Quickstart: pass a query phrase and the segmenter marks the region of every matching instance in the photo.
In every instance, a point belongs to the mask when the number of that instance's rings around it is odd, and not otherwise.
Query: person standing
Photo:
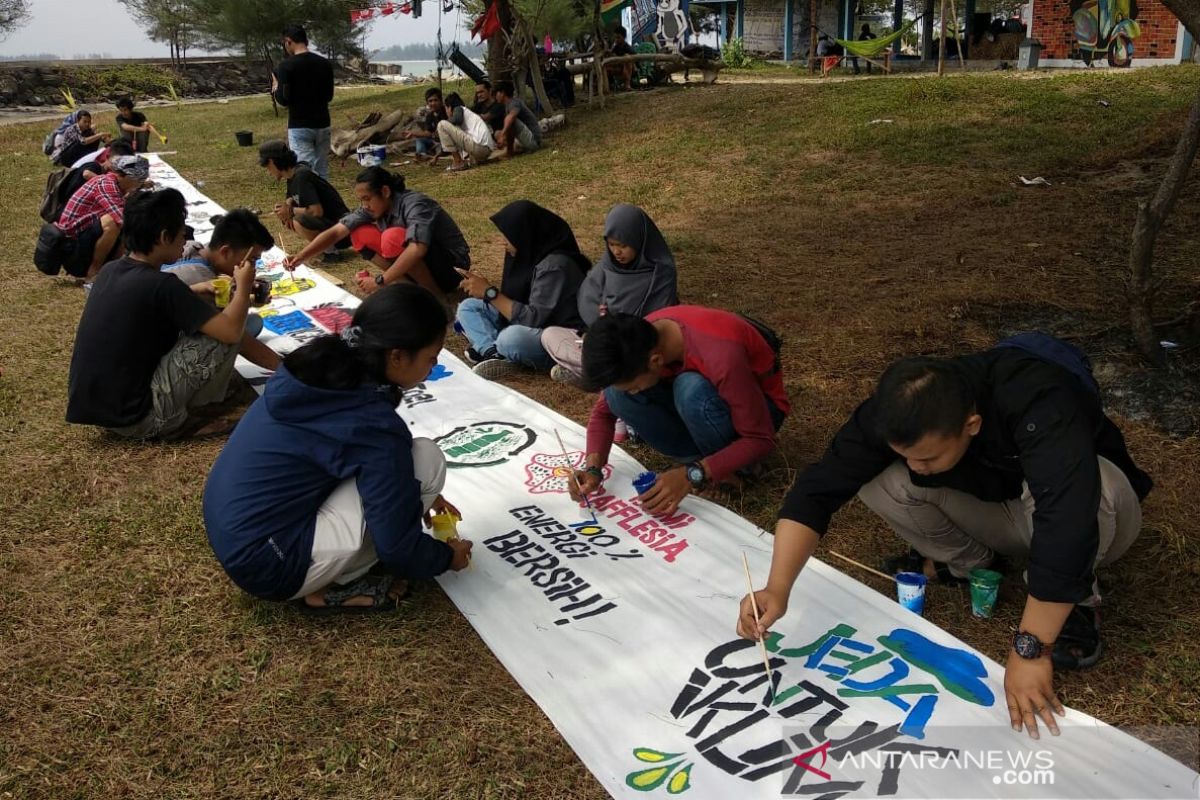
[[[328,155],[330,150],[331,128],[329,105],[334,95],[334,78],[332,66],[326,58],[309,51],[307,33],[301,25],[291,24],[284,30],[283,47],[288,56],[276,69],[272,76],[272,95],[279,104],[288,108],[288,142],[291,150],[297,154],[299,160],[309,163],[317,174],[326,179],[329,175]]]

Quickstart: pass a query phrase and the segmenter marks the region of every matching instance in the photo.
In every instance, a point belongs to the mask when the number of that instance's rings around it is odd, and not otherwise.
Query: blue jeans
[[[416,154],[419,156],[433,155],[437,150],[435,142],[433,138],[418,138],[414,140]]]
[[[730,409],[711,382],[699,373],[690,371],[679,374],[674,380],[664,379],[648,390],[632,394],[608,387],[603,394],[612,413],[625,421],[653,449],[680,463],[690,463],[718,452],[739,437],[733,424]],[[777,430],[782,423],[784,415],[764,396]]]
[[[474,349],[483,355],[493,348],[506,359],[539,370],[547,370],[554,364],[541,342],[541,330],[519,325],[508,324],[502,327],[503,319],[495,308],[479,299],[469,298],[459,303],[456,314],[456,318]]]
[[[289,128],[288,133],[288,142],[290,149],[296,153],[299,161],[304,161],[309,163],[315,173],[328,180],[329,173],[328,156],[331,145],[331,128],[327,127],[322,129],[304,128]]]

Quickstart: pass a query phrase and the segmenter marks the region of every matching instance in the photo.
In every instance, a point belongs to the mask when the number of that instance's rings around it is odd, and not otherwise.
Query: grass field
[[[1097,362],[1098,375],[1135,458],[1157,478],[1139,541],[1123,562],[1104,572],[1106,654],[1098,668],[1058,679],[1064,702],[1114,724],[1200,723],[1196,509],[1200,486],[1195,334],[1183,328],[1163,332],[1185,343],[1163,375],[1144,371],[1123,337],[1123,267],[1136,196],[1151,191],[1200,82],[1200,69],[1181,67],[1033,78],[1007,75],[758,84],[694,85],[618,98],[602,111],[577,110],[543,153],[458,174],[406,166],[408,184],[439,199],[464,229],[478,267],[498,279],[503,250],[487,217],[513,199],[529,197],[567,218],[588,255],[599,256],[603,215],[618,200],[641,204],[654,216],[677,255],[683,299],[748,312],[769,322],[786,336],[785,373],[795,407],[767,475],[732,506],[757,524],[767,526],[796,469],[812,460],[890,360],[917,352],[948,354],[986,346],[1004,333],[1035,326],[1078,337]],[[241,595],[223,575],[207,547],[199,514],[202,485],[221,443],[130,445],[63,422],[67,367],[84,294],[72,283],[39,275],[30,263],[47,160],[39,152],[45,124],[0,128],[0,273],[6,289],[0,315],[0,693],[0,798],[598,798],[602,790],[434,584],[419,585],[403,613],[386,618],[315,621]],[[172,164],[222,205],[270,208],[282,195],[232,133],[248,127],[260,141],[285,131],[266,99],[152,110],[151,120],[171,137]],[[1163,235],[1159,251],[1163,319],[1176,316],[1196,296],[1200,186],[1193,179]],[[1019,579],[1009,578],[995,620],[973,620],[959,591],[932,588],[929,617],[999,659],[1020,613]],[[897,540],[857,502],[838,516],[827,543],[869,564],[898,549]],[[335,122],[419,103],[418,90],[349,90],[334,101]],[[590,400],[543,378],[514,379],[519,390],[583,422]],[[334,165],[333,181],[348,194],[354,164]],[[1053,186],[1024,188],[1017,176],[1045,176]],[[348,279],[360,265],[346,260],[328,270]]]

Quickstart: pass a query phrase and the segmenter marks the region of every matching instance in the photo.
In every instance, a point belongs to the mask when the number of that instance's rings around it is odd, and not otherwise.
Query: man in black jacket
[[[1077,668],[1095,664],[1100,652],[1094,567],[1111,563],[1125,553],[1141,530],[1141,502],[1153,483],[1131,460],[1120,432],[1104,412],[1085,357],[1071,346],[1042,334],[1024,334],[983,353],[952,359],[912,358],[895,363],[882,376],[873,397],[863,403],[835,436],[822,460],[799,475],[781,508],[768,587],[754,593],[762,620],[756,624],[749,596],[743,600],[737,632],[755,639],[784,614],[793,583],[827,528],[832,514],[856,495],[912,546],[926,575],[962,580],[972,569],[988,566],[996,554],[1028,557],[1028,595],[1020,627],[1008,656],[1005,685],[1011,724],[1038,737],[1037,716],[1057,735],[1058,729],[1051,710],[1063,713],[1053,689],[1052,667]]]
[[[283,46],[289,57],[279,64],[272,77],[272,94],[278,103],[288,108],[288,144],[301,161],[309,163],[317,174],[327,180],[329,175],[328,156],[330,150],[331,130],[329,106],[334,94],[334,76],[332,67],[327,59],[308,50],[308,36],[303,27],[293,24],[284,29]]]

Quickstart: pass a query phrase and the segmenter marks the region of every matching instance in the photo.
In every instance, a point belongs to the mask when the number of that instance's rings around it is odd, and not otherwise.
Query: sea
[[[374,62],[381,64],[399,64],[402,68],[401,75],[422,78],[435,75],[437,70],[437,62],[433,60],[418,60],[396,61],[385,60]],[[459,72],[458,68],[450,64],[443,67],[443,78],[449,78]],[[475,63],[484,68],[483,61],[475,60]],[[385,78],[401,76],[380,76]]]

